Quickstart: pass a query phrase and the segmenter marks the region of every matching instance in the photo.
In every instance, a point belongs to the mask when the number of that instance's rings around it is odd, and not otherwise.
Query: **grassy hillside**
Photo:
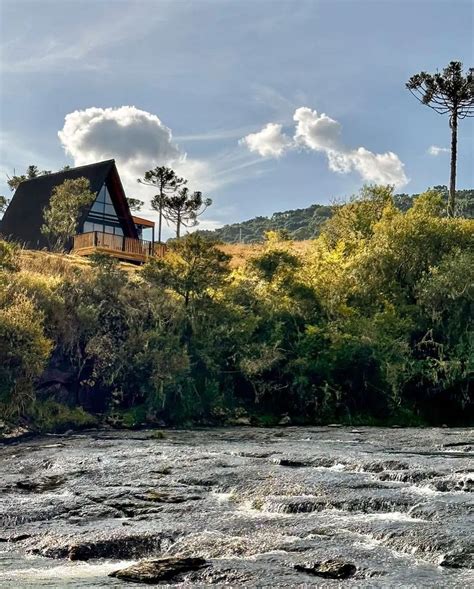
[[[333,215],[333,206],[315,204],[306,208],[289,210],[275,213],[270,217],[261,216],[239,223],[229,224],[212,231],[200,231],[202,235],[210,237],[226,243],[244,243],[248,244],[262,242],[266,231],[283,231],[293,240],[306,240],[315,238],[320,234],[323,223]],[[459,216],[474,218],[474,189],[457,191],[457,206]],[[418,195],[399,194],[394,197],[396,206],[404,212],[412,206],[413,201]],[[447,190],[445,186],[436,187],[443,194],[447,203]]]

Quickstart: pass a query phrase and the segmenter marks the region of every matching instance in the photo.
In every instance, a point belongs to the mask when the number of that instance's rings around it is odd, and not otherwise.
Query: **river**
[[[201,556],[210,566],[178,576],[170,586],[297,587],[474,587],[474,525],[473,478],[474,431],[466,429],[445,429],[313,427],[241,428],[166,431],[162,440],[154,431],[99,431],[47,436],[0,447],[0,588],[72,587],[77,588],[138,587],[111,577],[107,574],[149,556]],[[356,566],[355,573],[345,581],[322,578],[296,566],[336,559]]]

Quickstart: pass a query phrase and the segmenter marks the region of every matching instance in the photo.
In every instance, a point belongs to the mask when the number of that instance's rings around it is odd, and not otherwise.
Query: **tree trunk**
[[[451,153],[450,176],[450,183],[447,213],[449,217],[454,217],[455,213],[455,200],[456,178],[457,143],[457,129],[458,123],[457,108],[455,107],[452,113],[450,122],[451,132]]]
[[[177,214],[176,229],[176,236],[178,240],[180,237],[180,233],[181,217],[180,213]]]
[[[163,193],[161,189],[160,188],[160,193],[159,214],[158,235],[158,242],[161,243],[162,225],[162,218],[163,212],[162,214],[163,206]]]

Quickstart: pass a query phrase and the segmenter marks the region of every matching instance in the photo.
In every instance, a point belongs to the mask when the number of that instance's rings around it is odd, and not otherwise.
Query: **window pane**
[[[93,205],[92,207],[92,211],[99,212],[103,212],[103,210],[104,204],[96,200]]]
[[[123,236],[123,229],[122,231],[121,227],[115,227],[115,233],[116,235],[120,235]]]
[[[113,234],[114,230],[113,226],[105,225],[104,228],[104,232],[106,233]]]
[[[106,187],[105,188],[105,197],[104,199],[107,204],[112,204],[112,201],[109,193]]]
[[[105,207],[105,214],[114,216],[115,218],[116,216],[115,209],[113,205],[111,204],[106,204]]]
[[[153,233],[152,234],[152,229],[151,227],[147,227],[143,229],[141,238],[147,241],[151,241]]]
[[[93,231],[93,223],[85,221],[83,228],[83,232],[85,233]]]
[[[103,186],[100,190],[97,197],[97,201],[100,202],[105,202],[105,186]]]

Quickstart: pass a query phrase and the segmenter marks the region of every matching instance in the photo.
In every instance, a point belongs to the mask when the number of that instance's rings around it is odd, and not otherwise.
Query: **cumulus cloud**
[[[206,192],[214,190],[218,184],[215,172],[207,161],[189,158],[173,140],[172,132],[156,115],[132,106],[123,106],[116,108],[103,108],[93,107],[66,114],[64,127],[57,133],[65,150],[73,159],[75,165],[82,165],[108,159],[115,159],[127,194],[149,201],[152,195],[149,188],[139,185],[136,179],[143,176],[144,172],[158,165],[166,165],[172,167],[178,174],[187,178],[191,189],[198,189]]]
[[[259,132],[249,134],[238,142],[244,145],[252,152],[256,152],[263,157],[280,157],[293,144],[290,138],[282,132],[282,124],[269,123]]]
[[[324,153],[327,157],[329,169],[334,172],[344,174],[354,171],[358,173],[364,181],[385,184],[392,184],[399,188],[407,183],[408,179],[404,171],[404,165],[394,152],[374,153],[364,147],[353,149],[344,144],[341,137],[342,128],[339,122],[324,113],[320,113],[307,107],[300,107],[294,111],[295,131],[292,141],[283,133],[282,126],[272,123],[268,124],[259,132],[248,135],[241,140],[241,144],[246,145],[248,149],[266,157],[279,157],[289,149],[301,148]]]
[[[381,184],[390,184],[399,187],[405,185],[408,181],[404,172],[403,165],[398,156],[392,152],[388,152],[381,154],[376,154],[362,147],[345,153],[333,152],[328,152],[329,167],[334,171],[342,173],[347,173],[353,170],[357,171],[365,181]]]
[[[433,145],[431,146],[430,146],[428,150],[427,150],[429,154],[433,156],[437,156],[443,153],[448,153],[451,151],[447,148]]]
[[[341,125],[336,121],[328,116],[324,113],[319,114],[306,107],[299,107],[294,114],[293,119],[296,123],[296,128],[294,138],[296,143],[314,150],[324,151],[329,150],[333,150],[338,149],[341,130]]]
[[[91,108],[76,111],[66,115],[63,129],[59,131],[58,136],[67,153],[72,156],[76,165],[81,165],[113,157],[126,164],[152,160],[165,164],[182,160],[185,156],[173,142],[171,130],[163,124],[157,116],[131,106],[123,106],[118,108]]]

